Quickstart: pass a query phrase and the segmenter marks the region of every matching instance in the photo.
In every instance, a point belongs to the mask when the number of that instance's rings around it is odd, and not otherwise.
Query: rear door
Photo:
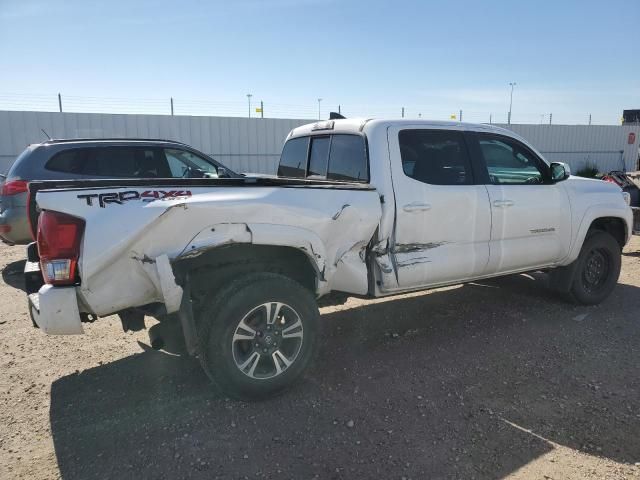
[[[459,129],[426,129],[422,126],[389,127],[388,134],[396,209],[395,237],[391,250],[400,290],[459,281],[480,276],[485,272],[489,256],[489,243],[491,228],[491,216],[486,186],[476,184],[464,133]]]
[[[562,185],[551,182],[549,166],[522,142],[507,136],[483,133],[471,133],[468,137],[477,160],[488,175],[488,190],[491,208],[492,223],[488,274],[509,272],[551,265],[563,258],[568,252],[571,235],[570,206],[568,197]]]

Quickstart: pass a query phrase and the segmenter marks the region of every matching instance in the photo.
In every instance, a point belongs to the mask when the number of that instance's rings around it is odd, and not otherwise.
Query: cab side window
[[[514,140],[492,135],[481,135],[478,139],[480,149],[485,161],[491,183],[496,184],[520,185],[527,184],[543,184],[546,176],[540,160],[527,149]]]
[[[462,132],[450,130],[428,130],[412,129],[399,131],[399,141],[403,170],[406,175],[420,182],[433,185],[468,185],[473,183],[471,164]]]

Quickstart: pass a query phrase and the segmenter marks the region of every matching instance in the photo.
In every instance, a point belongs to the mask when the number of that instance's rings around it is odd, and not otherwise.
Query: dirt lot
[[[570,306],[545,290],[543,275],[521,276],[375,301],[349,300],[343,305],[322,307],[326,335],[316,364],[293,390],[278,398],[253,405],[229,400],[214,392],[195,360],[167,352],[149,350],[147,333],[123,334],[117,318],[107,318],[88,326],[83,337],[48,337],[31,327],[21,286],[23,247],[0,247],[0,265],[4,282],[0,283],[0,477],[5,478],[295,478],[413,478],[522,478],[541,479],[581,478],[640,478],[640,270],[640,237],[624,251],[622,278],[613,296],[598,308]]]

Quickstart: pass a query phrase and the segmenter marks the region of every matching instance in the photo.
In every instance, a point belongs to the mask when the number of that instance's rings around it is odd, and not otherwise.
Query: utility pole
[[[401,118],[404,118],[405,114],[405,107],[402,107],[401,114]]]
[[[62,104],[61,95],[59,92],[58,94],[59,111],[61,114],[63,110],[62,109]]]
[[[459,121],[462,122],[463,116],[463,111],[461,110],[459,110]]]
[[[264,116],[264,107],[262,99],[260,103],[260,109],[261,117],[263,120]]]
[[[172,117],[174,114],[174,102],[172,96],[170,99],[171,115]]]
[[[590,126],[592,123],[592,116],[593,115],[589,114],[589,120],[588,125]]]
[[[321,104],[322,98],[318,98],[317,100],[318,102],[318,120],[322,119],[321,118]]]
[[[252,94],[247,94],[248,102],[248,110],[249,118],[251,118],[251,100]]]
[[[552,113],[550,113],[549,116],[549,125],[553,124],[552,123]]]
[[[508,122],[509,126],[511,124],[512,108],[513,94],[514,88],[516,85],[516,83],[514,82],[510,82],[509,84],[511,87],[510,99],[510,103],[508,115]]]
[[[338,114],[341,114],[341,105],[338,105]]]
[[[490,112],[489,120],[489,124],[492,124],[492,115]]]

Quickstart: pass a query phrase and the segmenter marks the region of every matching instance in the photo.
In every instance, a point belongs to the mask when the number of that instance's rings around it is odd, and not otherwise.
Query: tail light
[[[13,180],[7,181],[3,184],[0,194],[4,196],[10,196],[29,191],[28,190],[28,182],[23,180]]]
[[[85,223],[82,219],[58,212],[52,211],[44,211],[40,214],[38,222],[37,239],[38,253],[40,257],[41,268],[45,282],[54,285],[68,285],[76,282],[77,266],[81,241],[84,230]]]

